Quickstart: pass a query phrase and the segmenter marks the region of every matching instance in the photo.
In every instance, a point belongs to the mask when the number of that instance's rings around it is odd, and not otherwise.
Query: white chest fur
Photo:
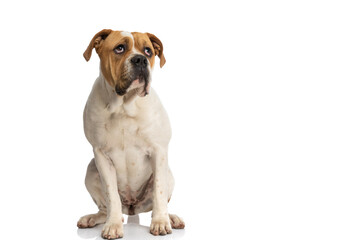
[[[117,96],[112,90],[108,88],[107,84],[100,76],[95,83],[86,105],[84,112],[84,125],[85,135],[94,148],[100,148],[105,155],[112,161],[117,173],[118,185],[119,192],[124,192],[136,195],[136,191],[150,178],[152,171],[150,158],[153,151],[158,145],[166,147],[170,139],[171,133],[169,121],[167,115],[160,102],[156,94],[152,89],[150,95],[143,98],[138,97],[136,94],[130,94],[124,97]]]

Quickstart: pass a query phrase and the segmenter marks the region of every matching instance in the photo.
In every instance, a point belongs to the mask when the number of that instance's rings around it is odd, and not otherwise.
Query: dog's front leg
[[[154,235],[164,235],[172,232],[167,208],[168,198],[169,200],[168,174],[169,170],[168,166],[167,149],[159,147],[156,148],[154,153],[151,157],[153,171],[155,180],[153,190],[153,201],[152,220],[150,228],[150,232]]]
[[[107,219],[102,231],[102,238],[112,239],[116,238],[123,237],[122,211],[122,207],[120,199],[118,192],[117,182],[116,171],[111,159],[103,153],[101,149],[97,148],[94,148],[95,162],[100,175],[103,190],[104,190],[107,207]]]

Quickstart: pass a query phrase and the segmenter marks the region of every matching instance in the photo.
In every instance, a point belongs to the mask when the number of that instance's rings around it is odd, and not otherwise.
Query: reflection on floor
[[[138,214],[134,216],[128,216],[127,223],[124,224],[124,239],[128,240],[151,239],[155,239],[159,240],[159,237],[160,236],[154,236],[150,234],[150,230],[149,226],[140,225],[140,219]],[[102,240],[101,233],[102,228],[104,224],[95,226],[94,228],[78,229],[77,232],[78,236],[84,239],[91,239]],[[173,228],[172,234],[165,235],[160,237],[163,240],[176,239],[180,239],[184,237],[185,233],[185,229],[178,230]]]

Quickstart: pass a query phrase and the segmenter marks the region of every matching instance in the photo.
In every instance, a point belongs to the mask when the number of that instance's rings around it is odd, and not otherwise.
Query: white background
[[[170,146],[169,162],[177,183],[168,210],[183,217],[186,222],[186,229],[176,231],[171,235],[154,239],[358,239],[360,235],[360,148],[360,69],[360,10],[358,1],[224,1],[2,1],[0,8],[1,37],[0,138],[1,147],[0,202],[1,207],[0,218],[1,239],[100,239],[101,226],[91,230],[77,230],[76,223],[79,217],[96,211],[96,207],[84,186],[84,178],[87,165],[92,157],[92,148],[83,135],[82,112],[93,83],[98,75],[99,61],[95,53],[88,64],[83,58],[82,54],[95,33],[104,28],[154,33],[163,41],[167,62],[161,70],[157,64],[153,77],[153,84],[169,114],[173,130],[173,136]],[[125,225],[125,239],[153,239],[148,230],[150,215],[144,214],[140,216],[140,225]]]

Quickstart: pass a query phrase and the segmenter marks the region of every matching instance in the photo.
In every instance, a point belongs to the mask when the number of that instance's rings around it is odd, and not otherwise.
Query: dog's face
[[[149,33],[145,33],[117,31],[113,31],[105,28],[94,36],[84,54],[85,59],[88,61],[91,57],[92,49],[95,48],[100,58],[100,63],[101,71],[106,80],[118,95],[122,96],[134,88],[139,96],[145,96],[150,92],[151,73],[155,62],[155,54],[160,58],[160,68],[164,65],[166,61],[163,52],[163,46],[160,40],[154,35]]]

